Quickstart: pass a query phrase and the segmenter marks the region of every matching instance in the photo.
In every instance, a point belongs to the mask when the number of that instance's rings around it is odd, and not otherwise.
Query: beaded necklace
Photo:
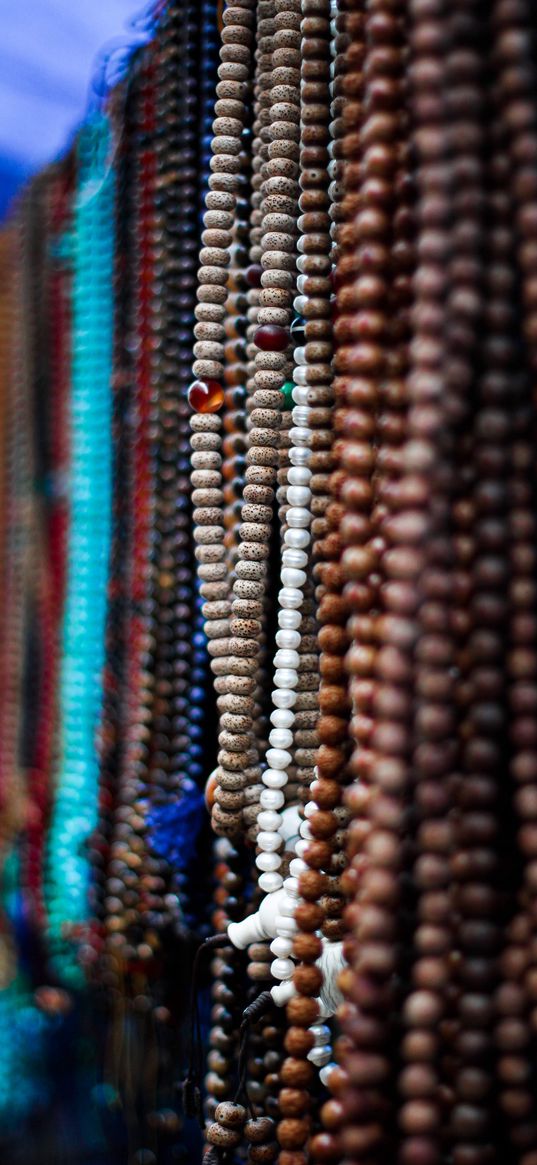
[[[50,841],[48,903],[50,937],[58,967],[67,980],[75,982],[79,979],[71,943],[73,929],[88,918],[88,858],[82,851],[96,822],[98,765],[95,736],[101,711],[107,571],[110,542],[111,443],[110,388],[112,341],[112,302],[114,171],[110,161],[111,134],[108,119],[98,115],[82,129],[78,145],[77,189],[74,204],[73,340],[71,398],[71,451],[70,524],[60,690],[60,759]]]

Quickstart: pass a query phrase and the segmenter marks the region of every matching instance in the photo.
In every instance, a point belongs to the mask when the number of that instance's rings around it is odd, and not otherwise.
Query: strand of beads
[[[500,964],[503,981],[496,994],[496,1038],[500,1101],[510,1126],[510,1141],[526,1165],[535,1161],[537,1124],[532,1076],[532,1047],[534,1039],[530,1017],[535,1004],[535,970],[528,937],[534,932],[533,889],[535,798],[535,744],[534,715],[537,693],[535,661],[535,491],[524,480],[524,467],[534,461],[535,431],[531,415],[532,385],[515,373],[515,355],[524,339],[528,347],[528,365],[533,371],[536,365],[535,329],[534,244],[535,161],[537,141],[537,127],[533,101],[535,77],[534,61],[526,43],[529,6],[496,4],[492,10],[491,76],[496,148],[492,160],[495,262],[491,270],[496,297],[504,295],[502,325],[511,324],[511,334],[492,339],[494,367],[487,381],[497,409],[504,400],[508,422],[512,423],[511,476],[508,488],[510,563],[508,568],[510,611],[507,665],[511,751],[510,770],[514,784],[514,805],[523,849],[524,879],[517,910],[511,920]],[[517,284],[521,302],[515,300]]]
[[[479,353],[479,339],[487,319],[489,299],[481,271],[487,212],[483,197],[484,179],[483,69],[479,48],[484,11],[478,6],[462,6],[449,15],[450,47],[446,58],[448,135],[453,193],[449,201],[453,219],[449,252],[451,256],[445,330],[448,349],[444,363],[449,411],[443,421],[444,456],[451,462],[467,457],[467,433],[472,441],[472,464],[477,470],[478,481],[470,481],[468,473],[445,478],[456,520],[462,516],[454,548],[459,561],[450,586],[450,560],[446,555],[429,574],[435,591],[430,602],[425,575],[422,622],[425,626],[423,657],[430,647],[419,696],[434,693],[429,702],[429,757],[436,762],[422,786],[423,823],[419,831],[421,888],[429,875],[424,894],[423,926],[431,921],[432,909],[445,936],[446,952],[426,952],[414,971],[425,1001],[444,1010],[451,994],[448,955],[452,942],[460,953],[453,972],[456,986],[453,1087],[454,1103],[449,1114],[454,1160],[463,1160],[469,1154],[481,1162],[489,1159],[492,1147],[476,1134],[489,1108],[491,1080],[487,1080],[486,1062],[493,1045],[482,1029],[483,990],[493,989],[497,968],[495,925],[499,904],[492,846],[502,770],[505,697],[501,672],[490,657],[484,676],[481,642],[503,641],[502,552],[497,540],[502,523],[501,511],[483,514],[481,486],[487,494],[489,472],[497,455],[485,387],[490,356],[487,339]],[[437,1132],[439,1114],[428,1095],[421,1096],[423,1120],[432,1122],[426,1139],[440,1157],[442,1141]],[[450,612],[468,575],[468,613],[456,609],[442,627],[424,618],[445,606]],[[454,645],[460,660],[461,692],[453,691],[447,666]],[[458,707],[469,708],[459,727],[460,753],[455,749]],[[429,1064],[420,1065],[426,1092],[431,1080]],[[471,528],[466,527],[468,496],[473,510]],[[459,787],[452,777],[462,768],[464,776]],[[459,812],[446,814],[452,796]],[[441,595],[438,581],[443,573],[445,594]],[[444,769],[437,762],[442,753],[446,760]],[[453,938],[450,917],[457,920]],[[477,415],[472,433],[472,409]],[[483,699],[487,706],[483,724]]]
[[[278,101],[278,97],[290,98],[292,90],[285,84],[295,60],[294,50],[285,47],[293,37],[287,19],[276,3],[271,8],[273,34],[270,44],[272,51],[272,72],[267,80],[268,108],[267,160],[262,163],[262,205],[261,261],[263,268],[257,320],[254,390],[252,406],[247,478],[269,519],[275,476],[276,459],[268,454],[277,434],[282,400],[279,388],[287,368],[288,328],[294,283],[293,275],[296,223],[278,201],[278,172],[289,185],[282,198],[289,200],[295,187],[294,179],[284,177],[295,173],[298,148],[295,119],[299,110],[288,101]],[[264,790],[260,797],[259,833],[257,843],[261,850],[255,863],[261,871],[259,886],[267,893],[282,886],[282,877],[276,873],[280,863],[278,830],[281,818],[277,810],[284,805],[285,766],[291,762],[291,755],[284,746],[292,738],[287,726],[292,718],[293,689],[296,685],[296,669],[289,665],[299,658],[289,643],[295,643],[300,616],[296,608],[296,597],[302,598],[301,592],[290,586],[290,580],[303,576],[295,574],[305,555],[299,546],[309,544],[309,534],[300,532],[301,513],[288,510],[286,517],[288,528],[284,536],[279,624],[276,640],[278,648],[275,658],[275,705],[267,755],[268,768],[263,775]],[[243,539],[239,553],[243,561],[255,548]],[[252,539],[259,533],[252,527]]]
[[[253,1],[225,9],[222,38],[214,129],[212,171],[207,199],[206,227],[199,274],[194,376],[207,379],[194,382],[189,392],[190,404],[201,413],[191,418],[193,455],[191,464],[198,475],[192,482],[194,489],[221,490],[221,420],[215,414],[223,402],[225,307],[227,296],[227,271],[241,167],[241,137],[247,114],[246,103],[254,6]],[[208,495],[205,504],[197,507],[198,530],[196,534],[201,594],[206,601],[203,610],[214,674],[229,676],[220,694],[234,697],[233,707],[228,714],[242,716],[243,700],[250,701],[247,669],[240,664],[229,665],[229,581],[227,575],[225,535],[221,505],[213,505],[214,498]],[[227,749],[231,758],[226,769],[218,757],[217,787],[233,793],[241,792],[245,782],[238,756]],[[233,835],[239,829],[240,809],[225,810],[215,798],[211,817],[216,832]]]
[[[318,732],[320,744],[317,754],[316,779],[311,789],[312,805],[324,812],[336,812],[341,798],[339,782],[344,777],[347,754],[346,734],[340,738],[338,718],[346,710],[347,699],[343,657],[348,646],[344,628],[347,610],[341,594],[343,579],[338,561],[341,551],[339,531],[341,508],[337,501],[331,501],[322,520],[314,519],[311,532],[317,535],[314,548],[315,572],[318,582],[316,594],[321,654],[319,664],[320,676]],[[330,161],[328,165],[331,233],[333,242],[332,263],[339,251],[338,201],[341,196],[343,111],[342,76],[346,64],[344,51],[347,46],[344,31],[348,15],[331,7],[331,35],[332,77],[331,86]],[[318,839],[311,842],[303,856],[304,865],[299,882],[300,895],[305,902],[321,903],[329,885],[324,871],[329,870],[333,861],[332,846],[327,839]],[[301,980],[294,977],[299,998],[288,1005],[289,1020],[296,1015],[303,1021],[315,1015],[310,997],[311,983],[305,976],[306,997],[301,999]],[[333,1068],[326,1065],[329,1047],[321,1025],[316,1024],[313,1030],[324,1042],[320,1044],[321,1080],[332,1078]],[[314,935],[298,935],[294,945],[311,959],[316,955]],[[334,1148],[323,1136],[312,1138],[308,1149],[313,1159]],[[318,258],[314,256],[315,264],[310,271],[303,271],[304,280],[323,279],[326,272],[317,271]],[[333,469],[331,442],[329,460],[318,464],[319,470]],[[311,464],[314,469],[320,454],[314,449]],[[323,902],[323,934],[328,924]],[[302,265],[310,265],[309,255],[300,259]],[[310,483],[315,493],[315,473]],[[314,324],[307,322],[306,335]],[[332,421],[337,427],[337,411]]]
[[[98,117],[84,127],[79,140],[79,171],[74,213],[75,237],[73,304],[73,341],[71,409],[72,439],[72,473],[71,522],[60,700],[61,730],[61,755],[50,843],[49,919],[51,939],[60,971],[68,979],[77,980],[77,969],[62,928],[86,921],[88,911],[88,863],[82,849],[96,823],[98,769],[95,734],[101,711],[102,692],[100,678],[104,660],[106,584],[110,538],[111,448],[111,418],[110,385],[112,350],[112,297],[114,170],[110,162],[110,125],[106,118]],[[85,558],[85,570],[80,571],[80,553]]]
[[[331,365],[331,267],[328,204],[328,147],[330,34],[330,6],[303,0],[301,7],[301,87],[300,194],[298,296],[293,305],[303,320],[305,346],[296,349],[293,398],[300,408],[293,410],[291,462],[295,449],[306,448],[311,451],[306,466],[291,466],[289,500],[295,502],[294,484],[309,491],[307,502],[313,519],[314,496],[311,490],[313,471],[326,468],[324,448],[330,447],[330,411],[323,407],[330,399]],[[286,1046],[298,1060],[303,1057],[319,1067],[329,1062],[328,1027],[310,1022],[317,1017],[317,1004],[308,996],[319,975],[312,976],[311,965],[321,954],[321,942],[315,932],[324,920],[323,906],[315,902],[301,878],[308,869],[303,854],[312,836],[320,837],[321,822],[314,801],[305,805],[306,820],[300,824],[300,838],[285,886],[295,902],[294,921],[298,928],[291,951],[302,963],[295,975],[294,988],[305,988],[300,998],[288,1004],[289,1031]],[[318,707],[316,688],[308,681],[308,669],[313,679],[318,669],[316,627],[304,604],[300,629],[298,682],[294,727],[295,756],[302,800],[307,801],[318,741],[316,730]],[[283,1159],[304,1160],[302,1150],[309,1132],[307,1116],[311,1101],[307,1092],[285,1087],[280,1092],[281,1121],[277,1134],[288,1142]],[[303,555],[304,585],[309,571],[309,556]],[[301,441],[297,442],[297,427],[306,429]],[[317,490],[315,497],[325,496],[325,489]]]
[[[294,122],[283,119],[294,115],[288,102],[277,101],[279,96],[287,96],[287,88],[281,95],[277,85],[286,85],[286,68],[292,50],[285,47],[292,34],[286,28],[287,17],[276,5],[266,9],[267,33],[267,48],[272,48],[272,71],[267,77],[267,91],[259,98],[261,110],[268,115],[268,123],[264,129],[268,141],[266,162],[262,161],[261,216],[261,263],[263,270],[257,315],[254,391],[251,398],[249,442],[244,498],[247,505],[243,512],[233,605],[233,649],[249,662],[254,688],[257,650],[255,636],[260,633],[267,574],[275,480],[279,456],[277,448],[282,398],[279,390],[287,375],[289,338],[290,310],[294,284],[293,275],[296,226],[292,217],[271,209],[282,189],[276,175],[293,172],[296,163],[291,160],[296,151]],[[259,794],[262,811],[273,812],[283,804],[284,796],[280,788],[267,788]],[[242,763],[249,765],[248,783],[259,785],[258,744],[252,736],[250,755],[244,754]],[[251,599],[255,602],[256,619],[240,620],[242,582],[250,582]],[[275,855],[266,853],[264,873],[269,874]],[[267,209],[266,198],[273,199]]]
[[[134,348],[134,402],[132,464],[133,502],[130,535],[131,552],[127,580],[127,611],[124,709],[122,719],[122,745],[107,875],[105,928],[107,952],[119,972],[123,973],[122,961],[128,950],[126,931],[135,917],[139,893],[138,874],[141,867],[143,844],[139,834],[144,819],[133,811],[138,799],[146,790],[148,727],[153,696],[151,666],[155,646],[153,621],[154,611],[150,598],[150,549],[155,500],[151,440],[154,404],[151,393],[151,369],[153,338],[154,233],[152,223],[155,193],[154,123],[154,70],[147,57],[142,62],[133,89],[133,170],[137,178],[132,221],[134,240],[134,278],[132,325],[132,341]]]
[[[192,782],[202,777],[200,709],[192,699],[193,648],[192,626],[195,604],[191,534],[193,516],[190,502],[188,405],[186,395],[189,377],[198,244],[197,120],[198,100],[195,66],[198,37],[198,17],[193,8],[172,6],[160,26],[162,74],[157,85],[157,125],[160,130],[156,144],[157,182],[156,220],[166,244],[157,250],[155,274],[159,292],[155,306],[160,341],[154,360],[154,381],[158,389],[160,437],[158,455],[157,537],[155,547],[155,597],[158,624],[157,649],[154,665],[155,705],[150,743],[151,751],[149,836],[160,823],[159,864],[148,870],[147,889],[148,921],[169,919],[170,912],[179,925],[186,898],[162,897],[167,872],[171,866],[176,890],[184,884],[181,849],[173,814],[178,801],[185,812],[188,803],[201,809],[201,795]]]
[[[92,923],[90,942],[81,946],[80,959],[87,967],[95,962],[102,949],[106,904],[107,873],[123,743],[122,734],[127,667],[127,599],[130,528],[133,500],[131,435],[125,420],[134,403],[132,387],[133,361],[129,343],[133,327],[133,299],[132,288],[134,281],[133,208],[133,92],[131,88],[124,103],[123,146],[117,160],[117,199],[123,210],[117,221],[117,240],[115,260],[116,304],[112,383],[112,413],[113,447],[112,481],[113,503],[107,602],[106,655],[103,682],[103,702],[99,741],[99,815],[91,846],[93,873],[91,891]]]
[[[22,856],[21,881],[25,888],[29,911],[36,924],[45,925],[44,866],[46,827],[52,799],[51,779],[56,735],[56,689],[59,671],[59,653],[65,570],[65,487],[62,478],[67,462],[66,396],[67,392],[66,355],[63,349],[66,339],[66,316],[65,312],[66,280],[65,264],[60,252],[58,234],[66,227],[68,211],[67,185],[64,168],[56,167],[43,175],[41,228],[44,236],[41,257],[40,296],[35,312],[40,346],[34,357],[33,381],[36,389],[46,372],[48,379],[46,396],[50,404],[50,415],[42,418],[42,402],[35,401],[41,431],[38,443],[36,473],[40,477],[41,497],[37,499],[39,529],[35,536],[35,569],[38,582],[39,632],[41,639],[37,652],[40,671],[39,699],[34,703],[34,720],[27,734],[35,742],[28,783],[29,807],[25,851]]]

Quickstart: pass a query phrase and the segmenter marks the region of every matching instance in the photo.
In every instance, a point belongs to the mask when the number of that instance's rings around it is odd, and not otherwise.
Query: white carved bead
[[[266,755],[267,762],[270,768],[281,769],[286,769],[291,764],[292,758],[291,754],[287,750],[280,748],[268,748]]]
[[[293,916],[285,917],[282,915],[276,915],[276,928],[279,935],[286,937],[294,938],[298,928],[297,924]]]
[[[309,426],[311,410],[309,406],[296,403],[292,413],[292,420],[294,426],[303,427]],[[300,505],[305,503],[296,503]]]
[[[294,963],[289,959],[276,958],[271,965],[271,972],[274,978],[281,980],[289,979],[293,974],[294,968]]]
[[[285,749],[292,745],[293,741],[293,733],[287,728],[273,728],[270,733],[269,738],[269,742],[272,747],[279,749]]]
[[[286,958],[291,953],[293,945],[290,939],[278,937],[270,944],[270,951],[278,958]]]
[[[285,540],[288,545],[293,548],[303,549],[308,546],[311,540],[311,533],[309,529],[303,528],[297,528],[293,529],[287,529],[285,536]]]
[[[290,669],[296,672],[301,658],[295,648],[278,648],[274,657],[274,665],[276,669]]]
[[[282,875],[276,872],[263,872],[258,879],[258,884],[265,893],[269,895],[275,892],[281,888],[283,882]]]
[[[332,1050],[331,1046],[319,1047],[314,1046],[307,1055],[307,1059],[317,1067],[321,1067],[330,1061],[332,1054]]]
[[[310,469],[306,467],[296,466],[290,466],[288,472],[288,481],[294,486],[308,486],[311,479],[312,473]]]
[[[289,433],[292,441],[298,444],[306,446],[311,443],[312,435],[310,429],[305,426],[298,426],[290,429]]]
[[[260,795],[260,803],[263,808],[277,810],[285,803],[285,798],[283,793],[278,789],[274,789],[264,788]]]
[[[267,872],[277,871],[279,869],[281,862],[281,858],[279,854],[262,852],[256,856],[255,863],[258,869]]]
[[[282,817],[281,835],[286,840],[296,838],[298,831],[298,826],[300,819],[300,811],[298,805],[289,805],[283,810]]]
[[[337,1063],[332,1061],[322,1068],[319,1074],[320,1079],[322,1083],[325,1087],[328,1087],[329,1080],[330,1076],[334,1069],[338,1067]]]
[[[300,612],[296,610],[280,610],[278,617],[279,626],[285,630],[297,630],[300,626],[302,619]]]
[[[287,775],[284,770],[268,769],[263,773],[262,779],[267,788],[274,789],[282,789],[287,783]]]
[[[259,848],[265,852],[271,853],[275,852],[280,848],[281,840],[279,833],[275,832],[262,830],[259,833],[256,840]]]
[[[289,448],[289,460],[292,465],[301,465],[299,466],[307,465],[311,459],[312,453],[312,449],[306,446],[304,447],[297,446]]]
[[[288,689],[276,689],[272,694],[272,701],[277,707],[291,709],[296,702],[297,694],[295,691]]]
[[[298,681],[298,676],[296,670],[288,668],[283,668],[281,669],[276,669],[274,676],[274,681],[277,688],[293,689],[297,687]]]
[[[301,529],[307,527],[311,521],[311,514],[304,506],[292,506],[287,512],[286,516],[288,524],[291,528],[297,528]]]
[[[280,629],[276,634],[276,642],[279,648],[287,650],[295,649],[300,645],[301,639],[300,631],[294,630]]]
[[[295,507],[307,507],[311,500],[311,491],[309,487],[304,485],[292,485],[288,487],[287,494],[287,499],[290,506]]]
[[[281,914],[287,918],[293,918],[296,907],[296,901],[292,899],[288,896],[286,891],[286,897],[280,904],[280,908]]]
[[[260,830],[273,832],[278,831],[282,823],[282,815],[272,810],[262,810],[258,815],[257,820]]]
[[[314,1024],[309,1029],[315,1040],[315,1044],[318,1046],[323,1046],[330,1042],[331,1036],[331,1032],[329,1026],[324,1024]]]
[[[295,716],[291,710],[285,709],[276,709],[271,712],[270,720],[274,727],[281,729],[289,728],[294,724]]]
[[[269,894],[263,899],[257,912],[238,923],[228,923],[227,933],[233,945],[239,949],[244,949],[249,945],[257,941],[275,938],[277,931],[277,921],[280,911],[280,907],[283,901],[287,901],[287,896],[283,890],[279,889]]]
[[[296,878],[299,878],[302,873],[306,872],[309,868],[305,862],[299,858],[293,858],[289,866],[289,870],[291,875]]]
[[[295,670],[297,669],[300,661],[300,657],[298,653],[295,649],[284,649],[280,648],[276,653],[274,659],[274,665],[276,669],[287,668]]]
[[[297,993],[292,978],[291,978],[274,985],[271,989],[271,995],[276,1006],[281,1007],[285,1006]]]

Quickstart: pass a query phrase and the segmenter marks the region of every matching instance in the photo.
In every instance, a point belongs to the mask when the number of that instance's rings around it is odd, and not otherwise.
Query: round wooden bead
[[[227,1101],[218,1105],[215,1111],[215,1120],[227,1128],[232,1129],[243,1126],[246,1116],[246,1109],[241,1105]]]

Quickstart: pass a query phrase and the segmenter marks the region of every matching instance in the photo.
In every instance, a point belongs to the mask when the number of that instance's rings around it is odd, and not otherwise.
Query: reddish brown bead
[[[193,381],[188,390],[188,401],[191,407],[195,412],[203,414],[208,414],[216,412],[220,410],[224,402],[224,390],[220,384],[214,380],[209,379],[205,381],[199,380]]]
[[[264,324],[255,331],[254,338],[254,342],[262,351],[283,352],[287,347],[289,343],[289,334],[286,329],[275,324]]]

